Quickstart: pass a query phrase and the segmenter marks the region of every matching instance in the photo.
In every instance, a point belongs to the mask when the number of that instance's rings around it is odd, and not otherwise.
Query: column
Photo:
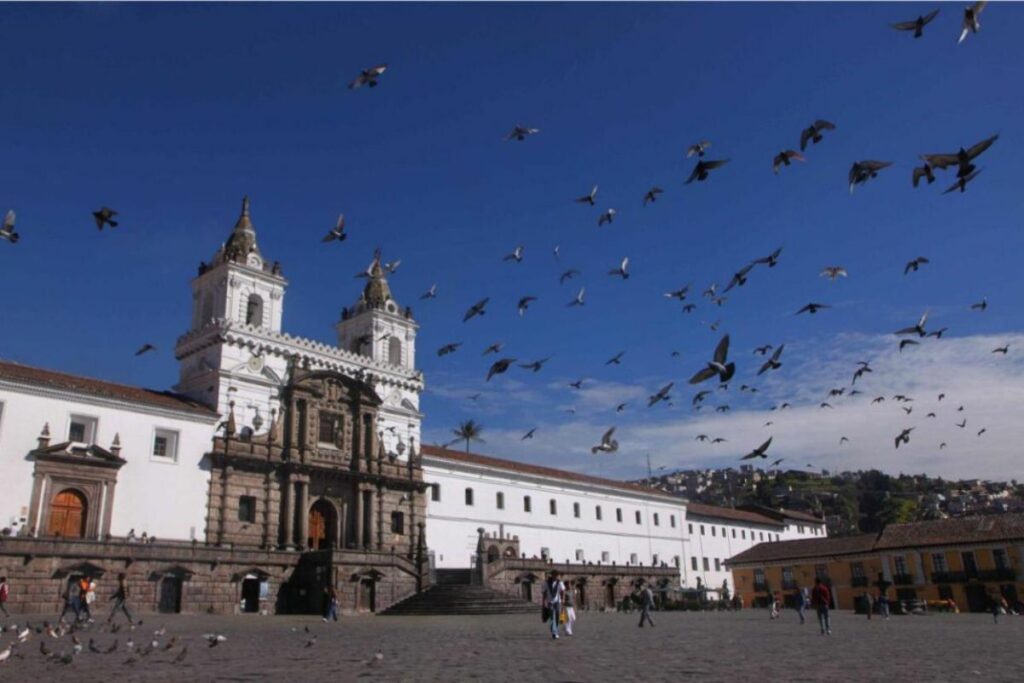
[[[298,546],[305,549],[309,534],[308,525],[309,516],[308,515],[309,509],[308,497],[309,481],[307,479],[297,483],[298,489],[298,506],[299,536]]]
[[[357,548],[363,548],[363,517],[364,513],[363,506],[364,501],[362,488],[356,488],[355,530],[355,544]]]
[[[339,508],[340,510],[339,515],[338,530],[337,547],[343,550],[346,546],[346,533],[348,513],[348,502],[341,501]]]
[[[283,545],[285,549],[290,549],[294,547],[294,530],[293,532],[295,514],[294,507],[294,485],[291,475],[288,475],[282,485],[282,493],[281,497],[282,501],[283,531]]]
[[[374,524],[376,515],[374,513],[374,495],[372,490],[368,490],[364,492],[365,501],[364,502],[364,511],[366,528],[364,531],[364,546],[369,549],[375,546],[374,539]]]
[[[98,512],[96,536],[97,540],[102,540],[103,538],[107,505],[108,482],[103,481],[100,486],[100,504]]]

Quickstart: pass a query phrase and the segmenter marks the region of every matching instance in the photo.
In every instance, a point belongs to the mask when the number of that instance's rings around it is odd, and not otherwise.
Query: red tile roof
[[[660,490],[614,480],[552,468],[503,459],[428,445],[424,445],[421,452],[425,455],[465,463],[551,478],[580,483],[586,483],[618,489],[632,493],[638,493],[670,499],[681,505],[686,504],[684,499]]]
[[[854,536],[817,538],[761,543],[726,560],[728,566],[746,565],[819,558],[825,559],[837,556],[870,553],[874,548],[876,537],[873,533]]]
[[[1019,541],[1024,540],[1024,513],[1009,513],[996,515],[956,518],[889,525],[880,534],[876,549],[883,550],[912,547],[969,543],[1000,542]]]
[[[687,506],[687,519],[691,514],[705,517],[718,518],[733,521],[757,524],[766,526],[783,527],[782,523],[776,519],[752,511],[722,507],[690,502]]]
[[[0,380],[32,385],[97,397],[118,400],[214,418],[218,416],[217,412],[201,404],[181,395],[165,391],[160,391],[125,385],[33,367],[9,361],[0,360]]]

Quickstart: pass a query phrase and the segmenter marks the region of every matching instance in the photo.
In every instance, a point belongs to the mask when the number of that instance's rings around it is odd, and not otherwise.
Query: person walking
[[[67,581],[63,595],[64,605],[61,613],[58,618],[58,622],[63,622],[64,618],[69,610],[73,612],[75,617],[74,621],[77,623],[81,617],[79,589],[79,583],[77,579],[72,578]]]
[[[811,595],[812,604],[816,609],[818,619],[821,630],[821,635],[831,635],[830,620],[829,612],[831,603],[831,593],[827,585],[822,582],[820,577],[816,577]]]
[[[864,599],[867,615],[867,619],[871,621],[874,608],[874,601],[870,591],[866,591],[864,595]]]
[[[333,585],[332,585],[325,588],[325,595],[326,601],[323,621],[327,622],[332,619],[336,622],[338,621],[338,616],[337,612],[338,604],[337,594]]]
[[[640,598],[641,614],[638,626],[643,628],[645,619],[652,628],[655,625],[649,613],[654,606],[654,595],[649,585],[646,582],[641,585]]]
[[[6,604],[9,598],[9,585],[6,576],[0,576],[0,612],[2,612],[6,618],[10,618],[10,614],[6,608]]]
[[[567,585],[564,591],[564,608],[566,616],[565,629],[567,636],[573,636],[573,627],[576,619],[575,606],[575,591],[573,586]]]
[[[91,582],[91,577],[83,575],[78,581],[79,609],[79,614],[83,616],[89,622],[93,621],[90,608],[90,604],[88,598],[89,590]]]
[[[887,620],[890,618],[889,601],[887,596],[887,592],[885,588],[880,588],[877,601],[880,615]]]
[[[796,595],[797,610],[801,625],[805,624],[805,614],[809,601],[809,596],[806,586]]]
[[[112,623],[116,614],[120,609],[125,614],[130,624],[134,624],[134,620],[127,607],[127,601],[129,592],[125,573],[119,573],[117,590],[113,595],[111,599],[115,604],[106,623]]]
[[[89,614],[88,622],[92,623],[93,619],[91,615],[91,610],[96,599],[97,579],[90,577],[85,597],[85,601]]]
[[[776,592],[772,592],[770,595],[769,608],[769,616],[770,620],[774,620],[778,618],[779,614],[778,607],[778,596]]]
[[[559,620],[565,591],[564,584],[559,580],[559,571],[552,571],[545,583],[543,589],[543,606],[548,612],[550,620],[550,628],[552,639],[559,639]]]

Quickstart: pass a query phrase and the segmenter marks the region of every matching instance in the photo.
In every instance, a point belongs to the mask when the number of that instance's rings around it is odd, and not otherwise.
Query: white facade
[[[520,551],[528,557],[548,557],[557,562],[581,562],[629,564],[680,566],[683,562],[685,501],[662,493],[641,491],[615,482],[572,476],[557,471],[526,473],[499,466],[503,461],[475,456],[477,463],[455,458],[429,447],[423,453],[424,480],[434,488],[428,494],[426,537],[438,568],[466,568],[474,561],[479,527],[491,534],[519,537]]]

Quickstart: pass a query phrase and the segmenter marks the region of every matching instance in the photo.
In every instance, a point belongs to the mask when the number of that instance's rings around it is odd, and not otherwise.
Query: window
[[[709,558],[706,557],[702,559],[704,572],[705,571],[710,571],[710,565]]]
[[[630,564],[638,564],[638,555],[635,553],[631,553],[630,556],[630,561],[629,559]]]
[[[799,534],[803,534],[805,533],[805,529],[804,525],[798,525],[797,528]]]
[[[705,529],[704,525],[700,525],[700,535],[704,536],[705,534]]]
[[[575,552],[575,560],[579,562],[585,561],[584,560],[584,551],[581,549],[577,549]]]
[[[782,576],[783,588],[795,587],[795,580],[793,571],[792,567],[783,567],[782,572]]]
[[[575,518],[579,518],[581,513],[580,510],[580,505],[578,502],[574,502],[573,505],[573,514]]]
[[[741,530],[741,540],[746,540],[746,532],[745,530]]]
[[[256,294],[250,294],[247,304],[246,313],[246,324],[254,326],[262,326],[263,322],[263,302],[261,297]]]
[[[596,518],[598,521],[602,520],[602,511],[601,506],[596,506],[595,509],[595,514]]]
[[[711,532],[713,537],[717,535],[716,532],[716,528],[712,526],[711,528]]]
[[[524,511],[528,513],[532,512],[532,502],[530,496],[524,496],[523,503]]]
[[[691,557],[691,567],[693,571],[697,571],[698,569],[698,558],[694,556],[695,557]]]
[[[323,411],[318,412],[319,419],[318,442],[322,444],[337,445],[342,423],[342,419],[339,414]]]
[[[763,532],[759,532],[759,540],[764,541],[764,534]]]
[[[767,586],[766,585],[764,570],[760,568],[754,568],[754,580],[755,590],[765,590]]]
[[[863,563],[861,562],[851,562],[850,565],[851,577],[857,579],[862,579],[865,577]]]
[[[721,571],[721,561],[718,557],[714,559],[715,571]]]
[[[953,600],[954,598],[953,590],[952,586],[948,585],[939,585],[938,588],[939,598],[943,600]]]
[[[253,496],[240,496],[238,508],[238,521],[249,523],[254,523],[256,519],[256,498]]]
[[[659,513],[654,513],[653,516],[653,520],[654,526],[659,526],[660,524]]]
[[[601,561],[606,563],[610,561],[610,555],[608,551],[602,551],[601,554]]]
[[[623,521],[623,516],[622,509],[620,508],[616,508],[616,521],[620,523]]]
[[[555,499],[549,499],[549,515],[557,515],[557,503]]]
[[[441,498],[441,489],[440,484],[431,484],[431,500],[434,502],[440,502]]]
[[[778,534],[776,534],[775,539],[776,541],[780,541],[780,535]]]
[[[688,534],[692,535],[693,533],[693,527],[692,523],[688,523]]]
[[[992,552],[994,565],[997,570],[1006,570],[1010,568],[1007,553],[1005,549],[993,549]],[[2,409],[2,405],[0,405],[0,409]]]
[[[948,567],[944,553],[932,553],[932,564],[934,572],[944,573],[948,571]],[[904,563],[904,568],[902,571],[899,567],[899,563],[897,563],[897,574],[906,574],[905,567],[905,563],[902,557],[898,557],[897,559]]]
[[[636,524],[641,524],[642,522],[641,512],[638,510],[636,511],[635,512],[635,520]]]
[[[389,339],[388,356],[388,362],[393,365],[403,365],[402,358],[402,342],[396,337],[392,335]]]
[[[474,502],[473,488],[465,488],[465,505],[469,506],[473,506]]]
[[[815,577],[824,581],[828,579],[828,575],[827,566],[823,564],[816,564],[815,567]]]
[[[731,531],[731,535],[734,540],[736,537],[736,531],[734,527]]]
[[[676,519],[674,515],[670,515],[670,524],[671,528],[676,528]]]
[[[399,511],[393,511],[391,514],[391,532],[395,534],[404,534],[404,513]]]
[[[503,492],[496,492],[496,509],[503,510],[505,506],[504,496]]]
[[[95,440],[98,422],[97,418],[79,415],[72,415],[70,419],[68,435],[68,440],[77,443],[94,444]]]
[[[164,429],[156,429],[155,431],[152,455],[157,458],[166,459],[170,461],[177,461],[178,432]]]

